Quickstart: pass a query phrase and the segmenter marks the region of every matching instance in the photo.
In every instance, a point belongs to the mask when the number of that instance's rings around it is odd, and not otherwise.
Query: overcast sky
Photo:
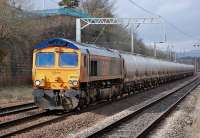
[[[195,42],[195,38],[200,38],[200,33],[199,29],[200,21],[200,11],[199,7],[200,5],[200,1],[198,0],[134,0],[136,3],[149,10],[153,12],[162,16],[170,22],[175,25],[179,28],[184,32],[193,36],[194,36],[194,38],[188,37],[177,31],[169,25],[168,24],[166,25],[167,39],[169,43],[174,45],[176,50],[181,51],[182,51],[194,48],[192,47]],[[151,17],[153,16],[143,11],[135,6],[128,1],[130,0],[116,0],[115,12],[118,17]],[[139,37],[147,44],[155,42],[163,41],[164,36],[163,29],[161,25],[142,25],[138,30]],[[45,3],[45,7],[46,9],[51,8],[58,8],[56,2],[60,0],[46,0]],[[33,2],[37,5],[36,9],[43,9],[43,0],[34,0]],[[165,48],[166,50],[166,44],[161,44],[164,45],[159,47],[163,49]]]

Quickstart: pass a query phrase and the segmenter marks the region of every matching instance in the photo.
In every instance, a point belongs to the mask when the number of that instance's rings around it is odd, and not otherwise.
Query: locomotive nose
[[[37,69],[35,74],[36,74],[37,77],[35,77],[34,84],[35,87],[38,88],[50,89],[61,90],[69,90],[71,88],[75,88],[79,86],[79,75],[78,71],[62,69],[45,69],[47,70],[41,69]]]
[[[55,82],[59,83],[63,83],[64,82],[61,77],[55,77]]]

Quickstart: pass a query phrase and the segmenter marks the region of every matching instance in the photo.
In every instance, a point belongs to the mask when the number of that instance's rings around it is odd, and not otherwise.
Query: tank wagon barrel
[[[82,107],[83,106],[99,100],[112,99],[127,93],[134,92],[144,88],[153,87],[157,86],[162,83],[173,80],[182,78],[194,74],[194,66],[182,64],[146,57],[110,49],[96,47],[95,45],[89,45],[77,43],[63,38],[50,38],[38,44],[35,48],[33,54],[33,83],[34,89],[33,93],[36,104],[45,109],[53,110],[58,109],[70,111],[78,107]]]

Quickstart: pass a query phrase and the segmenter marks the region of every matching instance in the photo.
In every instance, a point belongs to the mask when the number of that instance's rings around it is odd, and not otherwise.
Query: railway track
[[[107,102],[103,102],[97,103],[85,108],[80,111],[75,111],[67,113],[55,114],[57,113],[53,112],[42,111],[33,115],[28,116],[5,122],[0,123],[0,138],[9,137],[14,135],[19,134],[30,131],[33,129],[42,127],[52,123],[61,121],[66,118],[73,115],[81,114],[81,113],[90,111],[108,104],[111,102],[109,101]]]
[[[68,113],[57,115],[54,113],[43,111],[30,116],[28,116],[14,120],[13,120],[6,122],[0,123],[0,137],[7,137],[20,134],[22,133],[31,131],[33,129],[48,125],[52,123],[61,121],[68,117],[72,115],[76,115],[84,112],[88,112],[95,109],[109,104],[111,102],[102,102],[104,103],[99,103],[95,105],[92,105],[78,112],[76,111],[69,113]],[[99,131],[92,131],[96,133],[87,133],[90,134],[86,136],[85,134],[82,135],[82,132],[78,133],[77,135],[81,134],[79,137],[89,136],[93,137],[94,136],[101,136],[103,131],[104,133],[105,131],[105,129],[103,129]],[[139,113],[145,109],[137,109],[139,110],[134,113],[136,116],[136,112]],[[178,89],[180,89],[183,87],[185,87],[185,83],[181,88]],[[188,84],[192,83],[192,81],[190,82],[188,82]],[[169,92],[168,95],[170,95]],[[161,98],[164,99],[164,98],[165,97]],[[197,79],[193,80],[194,81]],[[110,129],[109,126],[108,128]],[[178,91],[177,89],[176,91]],[[126,98],[125,96],[124,98]],[[156,102],[155,100],[154,102]],[[118,124],[117,122],[116,124]],[[105,128],[107,128],[106,126]]]
[[[66,117],[67,117],[71,115],[75,113],[68,113],[61,115],[56,115],[51,113],[53,112],[42,111],[33,115],[28,116],[14,120],[9,121],[1,123],[0,124],[0,138],[8,137],[25,132],[29,131],[35,128],[41,127],[50,123],[51,123],[61,120]]]
[[[178,94],[181,96],[178,96],[177,100],[173,103],[165,110],[159,115],[148,125],[139,133],[138,132],[137,138],[141,138],[147,136],[150,131],[151,130],[156,127],[161,120],[166,117],[167,117],[167,116],[170,112],[171,111],[174,109],[175,109],[176,106],[189,94],[200,84],[200,78],[199,78],[187,86],[177,92],[181,92]],[[182,90],[182,93],[181,91]]]
[[[171,90],[164,92],[161,94],[151,99],[133,107],[128,108],[128,109],[121,112],[100,122],[93,126],[81,131],[74,133],[69,134],[68,136],[71,137],[125,137],[144,137],[148,134],[151,129],[155,127],[162,118],[166,116],[169,112],[175,108],[177,104],[181,101],[194,89],[200,84],[200,78],[198,77],[197,77]]]
[[[30,103],[23,104],[19,105],[13,106],[8,107],[0,108],[0,117],[6,116],[12,114],[17,114],[18,113],[27,111],[37,109],[38,107],[32,102]]]

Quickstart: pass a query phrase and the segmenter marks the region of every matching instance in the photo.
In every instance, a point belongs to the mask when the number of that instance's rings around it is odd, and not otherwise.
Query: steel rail
[[[35,119],[43,116],[46,115],[46,111],[41,111],[43,112],[35,113],[37,114],[27,116],[20,118],[8,121],[0,123],[0,130],[15,126],[22,123],[27,122],[27,121]]]
[[[141,131],[136,137],[139,138],[146,137],[144,136],[148,135],[149,132],[159,124],[157,123],[160,123],[161,122],[163,118],[167,117],[167,116],[172,110],[176,108],[179,103],[187,96],[200,84],[200,80],[197,80],[198,82],[192,86],[188,91],[187,89],[187,92],[181,97],[164,112],[159,116],[152,122]]]
[[[90,111],[103,106],[110,104],[110,101],[106,102],[101,102],[94,104],[79,111],[78,110],[70,112],[65,113],[52,119],[50,119],[44,122],[40,122],[38,123],[24,128],[3,134],[1,135],[0,133],[0,138],[9,137],[17,134],[21,134],[21,133],[29,131],[33,129],[41,127],[55,122],[62,121],[63,119],[73,115],[75,115]],[[19,119],[13,120],[6,122],[0,123],[0,131],[7,128],[15,126],[26,123],[30,123],[31,120],[37,119],[46,115],[46,116],[51,115],[56,113],[54,112],[49,112],[43,111],[45,112],[38,113],[34,115],[25,117]]]
[[[46,120],[48,121],[40,122],[39,122],[35,124],[31,125],[27,127],[26,127],[16,130],[3,134],[1,135],[0,133],[0,138],[3,138],[12,136],[17,134],[21,134],[21,133],[29,131],[33,129],[41,127],[47,125],[51,123],[57,122],[61,120],[63,120],[63,118],[65,118],[69,116],[75,114],[73,113],[68,113],[61,116],[58,116],[52,119]],[[10,127],[12,123],[13,125],[15,122],[16,121],[17,125],[18,124],[20,123],[21,125],[22,121],[24,125],[24,120],[25,119],[26,122],[25,123],[31,123],[29,122],[32,121],[33,121],[38,118],[43,117],[49,113],[47,112],[43,112],[39,113],[33,116],[31,116],[20,120],[17,120],[10,122],[6,122],[9,124]],[[1,128],[5,129],[7,128],[6,123],[4,123]]]
[[[86,137],[97,137],[101,136],[105,132],[107,132],[107,130],[112,130],[112,128],[113,128],[120,125],[121,123],[130,119],[137,115],[143,111],[158,103],[171,95],[185,88],[185,87],[189,87],[192,83],[193,85],[197,80],[198,82],[199,83],[194,86],[192,85],[192,89],[191,87],[190,91],[197,87],[198,86],[200,82],[199,81],[199,77],[197,77],[187,82],[186,84],[182,85],[176,89],[175,89],[172,91],[168,92],[168,93],[163,95],[157,99],[155,99],[151,101],[146,103],[137,109],[138,110],[131,111],[131,113],[127,113],[125,116],[121,117],[118,116],[114,117],[114,121],[108,122],[103,122],[100,127],[99,124],[96,124],[94,128],[93,127],[89,128],[86,129],[88,130],[84,130],[80,132],[76,133],[69,134],[69,136],[74,137],[81,137],[79,136]],[[119,119],[115,118],[118,117],[119,117]],[[147,129],[146,133],[148,131]],[[104,124],[107,123],[109,124]],[[142,134],[141,135],[142,137]],[[138,136],[139,138],[139,135]]]
[[[18,105],[8,107],[0,108],[0,117],[12,114],[16,114],[21,112],[37,109],[38,107],[32,102],[30,103],[29,103]]]

